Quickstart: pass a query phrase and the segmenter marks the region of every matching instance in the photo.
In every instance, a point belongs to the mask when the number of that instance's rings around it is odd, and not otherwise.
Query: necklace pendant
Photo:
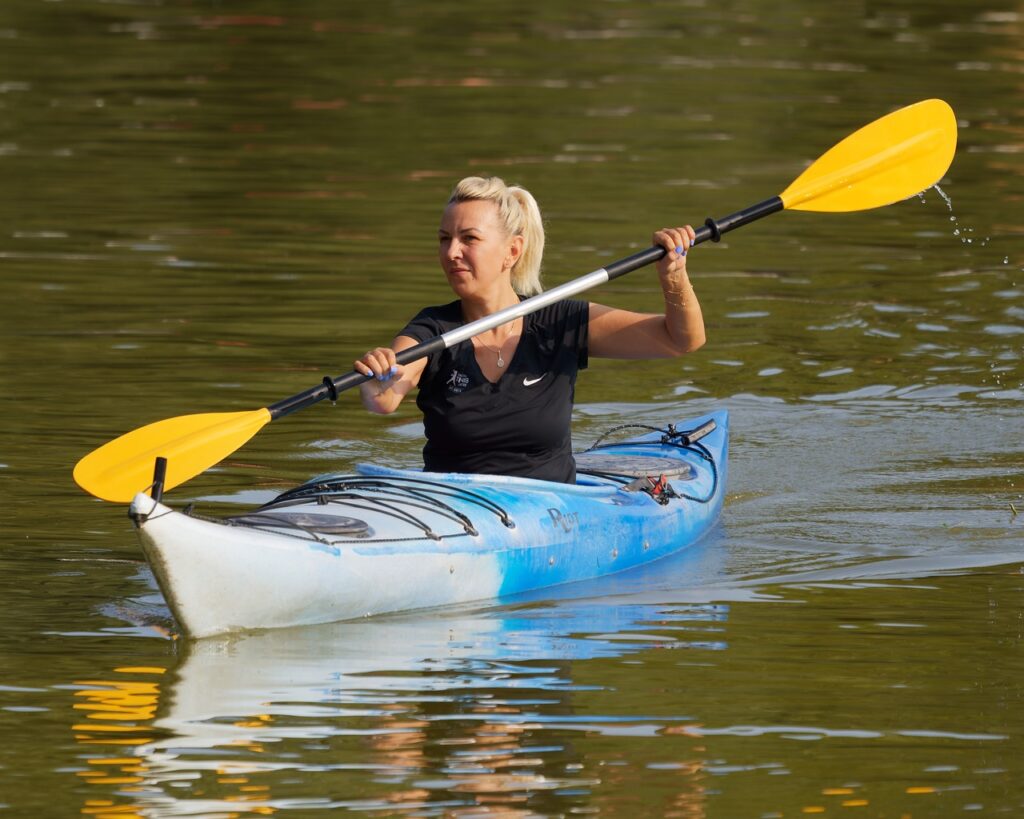
[[[497,366],[500,368],[504,368],[505,364],[505,362],[502,356],[500,350],[499,352],[497,362]]]

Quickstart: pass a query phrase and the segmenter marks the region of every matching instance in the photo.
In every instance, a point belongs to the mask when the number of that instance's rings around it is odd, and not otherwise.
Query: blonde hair
[[[469,201],[491,201],[498,207],[499,220],[507,236],[523,236],[523,250],[510,272],[512,287],[519,296],[532,296],[541,292],[541,266],[545,239],[542,219],[539,207],[534,197],[524,188],[517,186],[508,186],[499,176],[481,177],[474,176],[462,179],[452,191],[448,204]]]

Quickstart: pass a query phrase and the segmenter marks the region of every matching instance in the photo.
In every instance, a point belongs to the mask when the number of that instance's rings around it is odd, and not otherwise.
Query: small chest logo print
[[[446,382],[446,385],[451,393],[458,394],[464,391],[469,384],[469,376],[456,370],[452,370]]]
[[[546,373],[538,377],[534,378],[524,377],[523,381],[523,385],[528,387],[533,385],[537,383],[543,379],[546,375]]]

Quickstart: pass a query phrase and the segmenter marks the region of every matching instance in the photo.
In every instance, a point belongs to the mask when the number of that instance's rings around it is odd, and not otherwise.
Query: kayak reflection
[[[410,809],[420,805],[450,809],[503,804],[546,813],[593,805],[603,778],[614,775],[587,760],[573,740],[584,735],[665,735],[689,747],[700,740],[688,734],[686,718],[649,718],[578,711],[577,694],[603,688],[577,680],[575,661],[620,658],[656,649],[723,649],[715,629],[728,616],[725,606],[692,604],[663,607],[647,604],[608,606],[605,601],[581,600],[494,614],[454,614],[327,625],[200,641],[187,645],[153,727],[158,738],[137,749],[147,771],[143,804],[164,803],[167,815],[218,810],[270,811],[288,808]],[[701,792],[702,760],[687,750],[675,802],[691,805]],[[629,771],[615,770],[617,783]]]

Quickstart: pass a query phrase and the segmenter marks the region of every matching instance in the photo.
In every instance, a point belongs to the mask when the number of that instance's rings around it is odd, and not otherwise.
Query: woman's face
[[[439,260],[451,288],[461,298],[477,296],[484,297],[503,286],[509,286],[510,269],[522,251],[522,236],[508,237],[500,223],[497,205],[489,201],[471,200],[449,204],[443,214],[439,231]]]

